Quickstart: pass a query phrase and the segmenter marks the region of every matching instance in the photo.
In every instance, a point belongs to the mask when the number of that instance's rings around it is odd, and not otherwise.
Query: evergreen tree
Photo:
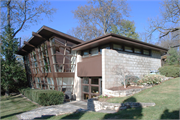
[[[139,35],[135,32],[135,28],[134,23],[128,20],[122,20],[120,25],[116,26],[117,25],[112,25],[111,28],[110,32],[113,33],[121,35],[127,37],[138,40],[139,39]]]
[[[25,78],[26,78],[25,72],[23,68],[20,64],[16,59],[16,57],[15,53],[18,49],[18,39],[13,37],[13,29],[11,29],[8,27],[6,27],[1,36],[1,44],[2,42],[1,49],[1,90],[4,89],[7,96],[8,94],[9,96],[9,90],[11,89],[15,89],[19,87],[19,83],[27,85],[26,84]]]
[[[177,50],[174,48],[170,48],[168,52],[167,59],[167,64],[170,65],[175,65],[179,64],[180,55],[179,57]]]

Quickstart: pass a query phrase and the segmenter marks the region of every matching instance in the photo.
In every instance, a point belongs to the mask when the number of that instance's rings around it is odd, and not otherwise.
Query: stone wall
[[[104,102],[100,102],[96,99],[92,98],[90,99],[88,99],[87,108],[88,110],[93,111],[97,111],[95,112],[102,110],[113,110],[117,111],[122,110],[129,108],[131,108],[142,107],[140,108],[151,106],[155,106],[155,103],[144,103],[134,102],[118,103],[112,103]]]
[[[108,89],[113,87],[122,86],[122,82],[120,79],[122,76],[119,75],[115,72],[118,71],[117,66],[122,66],[132,75],[137,76],[141,78],[144,75],[148,74],[150,71],[151,70],[157,70],[160,66],[161,68],[161,55],[159,51],[156,51],[152,50],[152,55],[150,56],[125,52],[118,52],[115,50],[103,49],[102,52],[102,83],[103,95],[105,95],[104,91],[106,90],[104,89]]]

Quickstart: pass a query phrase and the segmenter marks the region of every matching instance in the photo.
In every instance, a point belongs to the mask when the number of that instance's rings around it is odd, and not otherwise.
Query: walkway
[[[29,119],[40,118],[46,116],[55,116],[63,114],[72,113],[76,111],[76,110],[81,108],[83,109],[87,109],[87,102],[83,101],[72,101],[74,102],[70,102],[63,104],[59,105],[45,106],[39,108],[23,113],[19,115],[16,116],[20,119]]]

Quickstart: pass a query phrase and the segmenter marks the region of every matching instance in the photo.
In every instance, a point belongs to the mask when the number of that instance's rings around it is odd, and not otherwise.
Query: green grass
[[[23,98],[19,95],[15,95],[17,96],[8,96],[10,97],[1,96],[0,107],[1,105],[1,114],[0,112],[1,119],[13,120],[17,120],[19,119],[15,116],[17,115],[24,112],[37,108],[38,106],[34,104],[30,101],[28,101],[24,98]]]
[[[87,119],[96,119],[94,120],[101,119],[147,119],[145,120],[154,119],[177,119],[179,118],[180,100],[180,78],[175,78],[177,79],[172,79],[164,82],[159,85],[153,87],[142,91],[138,93],[133,96],[116,98],[109,99],[108,102],[118,103],[127,102],[144,102],[148,103],[153,101],[156,105],[152,107],[142,108],[133,108],[125,110],[120,111],[116,113],[111,114],[92,112],[81,113],[75,114],[69,114],[58,116],[54,116],[47,119]]]

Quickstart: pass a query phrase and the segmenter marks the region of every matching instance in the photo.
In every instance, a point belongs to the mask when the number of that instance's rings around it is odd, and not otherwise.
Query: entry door
[[[85,77],[83,78],[82,79],[82,99],[85,100],[96,97],[100,95],[101,95],[101,78],[95,77]]]

